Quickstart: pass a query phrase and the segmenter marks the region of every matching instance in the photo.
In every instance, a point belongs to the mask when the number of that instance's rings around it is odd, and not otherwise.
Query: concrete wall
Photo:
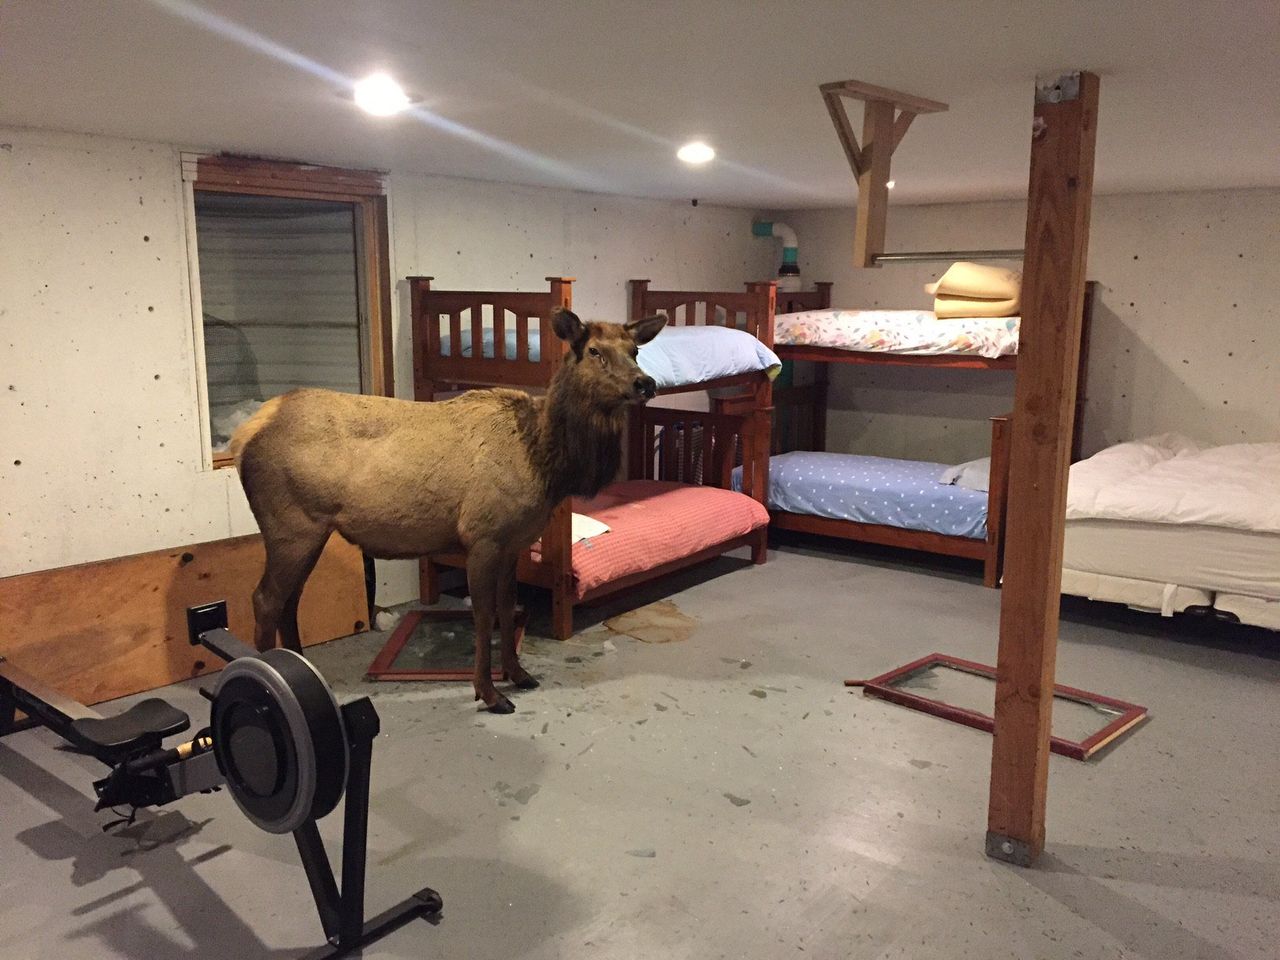
[[[1280,437],[1280,260],[1280,190],[1237,191],[1095,197],[1093,209],[1088,276],[1102,284],[1094,319],[1084,444],[1087,454],[1115,442],[1166,431],[1180,431],[1206,444],[1274,440]],[[971,371],[946,372],[833,366],[830,449],[956,462],[981,455],[989,435],[984,418],[1011,408],[1012,374]],[[947,266],[904,264],[860,271],[850,267],[854,214],[853,210],[792,211],[780,216],[799,231],[801,268],[806,280],[834,280],[833,303],[837,306],[927,307],[929,299],[920,288]],[[1026,204],[1002,202],[891,207],[887,244],[889,250],[1021,247]]]
[[[186,219],[177,147],[20,129],[0,129],[0,448],[0,576],[254,532],[255,527],[233,471],[204,469],[188,276]],[[750,237],[751,212],[447,179],[391,176],[392,276],[433,273],[441,287],[542,287],[544,275],[567,274],[580,278],[574,304],[584,316],[624,319],[626,278],[646,275],[658,285],[736,286],[767,271],[773,251]],[[411,394],[409,327],[404,282],[398,282],[393,310],[398,393]],[[380,564],[383,603],[407,599],[417,591],[411,564]]]

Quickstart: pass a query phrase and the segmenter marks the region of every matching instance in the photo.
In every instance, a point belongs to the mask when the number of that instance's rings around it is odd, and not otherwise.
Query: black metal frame
[[[363,697],[342,707],[350,751],[350,764],[345,798],[341,889],[337,886],[331,864],[314,820],[310,820],[293,833],[328,944],[306,955],[304,960],[326,960],[338,957],[375,941],[417,918],[436,924],[443,906],[440,894],[426,887],[365,923],[364,895],[367,858],[367,822],[373,740],[380,730],[379,718],[369,698]]]
[[[304,960],[328,960],[350,953],[383,937],[419,917],[438,924],[443,904],[439,893],[427,887],[365,922],[368,815],[373,740],[380,731],[380,721],[371,699],[363,697],[340,707],[349,756],[344,806],[341,890],[338,886],[314,816],[292,832],[328,943],[305,955]],[[195,791],[213,789],[224,780],[204,737],[176,749],[160,750],[160,742],[146,744],[146,750],[121,757],[104,751],[76,736],[72,721],[102,716],[25,673],[0,657],[0,735],[14,730],[17,709],[112,768],[110,776],[93,784],[99,795],[99,806],[124,803],[137,807],[163,804]],[[227,662],[258,653],[227,631],[226,603],[218,602],[187,609],[189,642],[202,645]]]

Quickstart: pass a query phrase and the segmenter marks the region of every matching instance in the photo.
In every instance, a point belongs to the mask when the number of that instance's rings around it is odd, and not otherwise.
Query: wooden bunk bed
[[[984,585],[994,587],[999,583],[1006,506],[1010,432],[1008,416],[991,417],[991,464],[989,488],[985,496],[985,532],[980,536],[962,536],[880,523],[863,522],[813,513],[770,509],[771,524],[775,529],[814,534],[971,559],[982,562]],[[796,451],[825,451],[825,436],[814,431],[825,428],[825,417],[816,413],[826,402],[825,385],[808,385],[774,388],[775,424],[773,432],[773,454],[780,455]],[[934,468],[927,480],[934,482],[946,464],[930,464]],[[883,458],[857,458],[864,461]]]
[[[763,504],[767,482],[770,376],[760,371],[661,387],[660,395],[715,389],[732,391],[740,398],[740,412],[696,412],[646,406],[633,408],[629,425],[625,479],[603,491],[596,500],[559,504],[539,542],[520,560],[519,581],[549,589],[552,594],[552,632],[559,640],[572,636],[574,608],[744,546],[751,546],[753,562],[764,563],[767,553],[767,516]],[[469,388],[501,386],[545,390],[567,351],[550,326],[555,309],[572,306],[572,278],[550,277],[545,292],[433,290],[431,277],[413,276],[410,282],[415,400],[428,401]],[[709,294],[710,317],[731,316],[730,326],[768,334],[774,284],[751,284],[748,293]],[[654,543],[655,531],[631,526],[628,513],[618,511],[625,503],[640,503],[651,527],[656,510],[705,511],[707,523],[672,522],[667,528],[681,531],[682,545]],[[425,557],[420,564],[421,597],[428,604],[439,600],[441,569],[466,566],[464,554]],[[572,531],[574,511],[600,519],[614,528],[608,535],[574,544]],[[729,490],[731,472],[739,461],[750,465],[744,497]],[[660,559],[639,570],[617,554],[630,542],[633,555]],[[672,325],[693,325],[699,316],[695,310],[666,311]],[[649,313],[658,312],[644,297],[632,297],[632,306],[646,302]]]
[[[884,523],[873,523],[809,512],[794,512],[771,507],[771,524],[777,529],[817,534],[978,560],[983,564],[983,583],[992,588],[1000,583],[1010,458],[1010,417],[991,417],[990,476],[985,502],[985,527],[957,535]],[[802,386],[774,387],[771,454],[780,455],[796,451],[826,452],[827,409],[831,363],[922,367],[951,370],[1016,370],[1017,354],[989,357],[970,354],[914,355],[775,342],[773,347],[782,360],[811,362],[814,381]],[[780,314],[831,310],[831,283],[819,282],[809,291],[778,291],[774,321]],[[1076,424],[1073,459],[1079,459],[1081,436],[1080,425],[1085,401],[1084,372],[1087,361],[1088,329],[1096,283],[1088,284],[1082,318],[1083,339],[1080,355],[1080,390],[1077,395]],[[724,406],[725,412],[741,412],[732,401]],[[880,460],[884,465],[913,463],[909,461]],[[940,474],[946,465],[937,464],[935,474]],[[845,495],[860,496],[854,488]],[[967,500],[981,499],[965,492]],[[771,500],[782,500],[781,490]],[[918,475],[923,465],[913,464]]]

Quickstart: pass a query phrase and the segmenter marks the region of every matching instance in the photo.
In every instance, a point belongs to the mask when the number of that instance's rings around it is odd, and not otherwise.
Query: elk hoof
[[[512,680],[510,674],[505,678],[512,682],[516,689],[524,691],[536,689],[540,687],[540,682],[530,674],[525,673],[517,679]]]
[[[511,700],[499,693],[495,702],[486,708],[488,712],[500,715],[508,715],[515,713],[515,707]]]

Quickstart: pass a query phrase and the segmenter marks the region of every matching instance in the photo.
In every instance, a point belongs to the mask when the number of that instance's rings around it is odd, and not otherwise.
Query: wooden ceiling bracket
[[[917,115],[948,110],[948,104],[853,80],[821,84],[820,91],[851,169],[858,181],[859,192],[855,236],[854,265],[858,267],[877,267],[876,257],[884,251],[890,165],[891,157]],[[862,143],[858,142],[844,102],[846,98],[864,101]]]

